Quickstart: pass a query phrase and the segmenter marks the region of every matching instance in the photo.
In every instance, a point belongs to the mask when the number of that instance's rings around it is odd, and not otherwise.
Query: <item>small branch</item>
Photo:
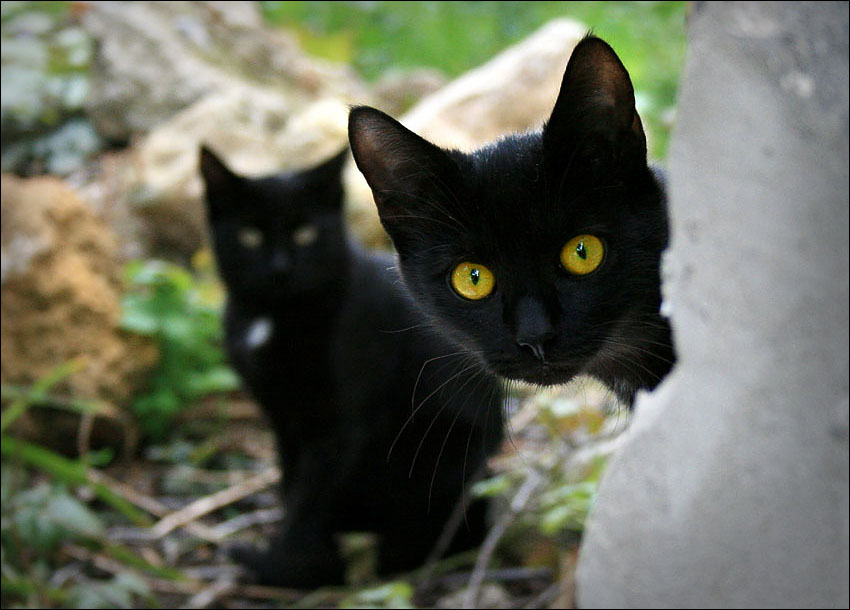
[[[471,576],[469,582],[464,608],[475,608],[482,584],[486,575],[486,570],[497,545],[516,516],[525,507],[532,495],[545,479],[535,470],[530,470],[526,479],[512,500],[508,511],[501,518],[498,523],[491,528],[483,544]]]
[[[231,580],[220,580],[204,588],[189,599],[181,608],[192,609],[206,608],[213,604],[219,598],[233,592],[236,587],[235,583]]]
[[[130,486],[107,475],[95,469],[89,469],[88,475],[90,479],[108,488],[114,493],[124,498],[136,506],[157,517],[164,518],[172,512],[169,508],[155,499],[140,493]],[[207,542],[218,542],[219,538],[203,523],[186,523],[186,528],[189,533]]]
[[[194,521],[202,516],[226,506],[269,486],[278,482],[280,478],[280,472],[276,467],[272,467],[257,475],[238,484],[215,493],[198,499],[183,508],[164,517],[151,528],[151,534],[154,539],[159,539],[175,529]]]
[[[273,508],[269,509],[262,509],[248,513],[243,514],[218,524],[208,530],[217,542],[232,535],[237,532],[260,524],[273,523],[279,521],[283,518],[284,512],[279,508]]]

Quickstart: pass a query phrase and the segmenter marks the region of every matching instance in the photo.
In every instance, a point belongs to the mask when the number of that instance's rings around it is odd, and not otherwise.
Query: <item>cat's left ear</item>
[[[199,165],[208,192],[224,190],[243,180],[226,166],[222,160],[205,145],[201,145]]]
[[[209,214],[213,217],[228,212],[233,202],[232,194],[237,191],[244,182],[244,178],[235,173],[214,153],[206,145],[202,145],[200,152],[199,166],[205,185],[205,200]]]
[[[626,69],[612,48],[600,38],[588,36],[576,46],[567,65],[557,101],[543,133],[544,155],[551,162],[556,160],[566,169],[572,166],[583,171],[596,167],[603,171],[609,169],[612,163],[616,166],[646,165],[646,139],[635,105],[634,89]]]

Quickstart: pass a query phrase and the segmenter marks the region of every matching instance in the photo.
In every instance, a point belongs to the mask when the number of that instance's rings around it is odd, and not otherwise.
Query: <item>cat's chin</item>
[[[518,366],[514,363],[489,363],[489,368],[497,375],[510,380],[523,382],[539,386],[551,386],[565,384],[575,377],[580,371],[576,367],[554,364],[542,364],[535,366]]]

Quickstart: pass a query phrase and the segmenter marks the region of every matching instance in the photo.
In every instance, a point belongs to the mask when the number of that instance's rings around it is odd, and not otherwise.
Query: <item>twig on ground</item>
[[[280,508],[259,509],[249,513],[242,514],[214,526],[209,530],[215,540],[221,540],[230,536],[239,531],[263,524],[278,522],[283,518],[284,510]]]
[[[224,579],[213,583],[192,596],[181,608],[191,609],[206,608],[213,604],[216,600],[225,595],[232,593],[237,586],[232,580]]]
[[[508,527],[514,520],[519,512],[525,507],[532,495],[545,480],[536,470],[530,469],[526,479],[512,500],[509,509],[489,531],[477,559],[472,573],[470,577],[464,608],[475,608],[480,590],[486,574],[486,569],[499,541],[504,535]]]
[[[163,518],[172,513],[169,508],[155,499],[138,492],[130,486],[94,469],[89,469],[89,475],[90,479],[100,483],[136,506],[157,517]],[[192,522],[186,524],[186,528],[189,533],[208,542],[216,542],[220,539],[214,535],[208,526],[201,523]]]
[[[238,484],[215,493],[198,499],[183,508],[164,517],[151,528],[151,533],[154,539],[159,539],[175,529],[186,525],[207,514],[237,501],[279,481],[281,473],[277,467],[271,467],[259,474]]]

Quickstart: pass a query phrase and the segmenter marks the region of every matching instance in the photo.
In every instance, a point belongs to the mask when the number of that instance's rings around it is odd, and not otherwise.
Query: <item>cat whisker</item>
[[[382,330],[378,331],[384,334],[394,334],[403,333],[429,326],[429,323],[423,323],[412,325],[404,328],[396,329],[392,329]]]
[[[672,366],[675,362],[661,355],[656,351],[642,347],[631,341],[619,341],[613,338],[608,338],[609,343],[618,347],[623,347],[629,350],[634,350],[645,354]],[[655,342],[644,341],[638,338],[634,340],[646,343],[651,343],[664,346],[666,344]]]
[[[434,467],[430,482],[428,495],[429,501],[429,511],[430,509],[430,502],[438,467],[450,435],[458,419],[469,401],[470,397],[477,393],[475,391],[467,393],[466,397],[460,407],[456,409],[456,413],[452,421],[440,447]],[[477,373],[464,381],[462,385],[457,389],[456,394],[460,392],[471,380],[477,378],[478,382],[476,390],[480,385],[483,374],[480,370]],[[465,477],[465,461],[464,459],[463,474],[462,481]],[[463,493],[463,484],[461,491]]]
[[[433,426],[436,422],[439,416],[446,407],[449,401],[444,402],[434,417],[424,433],[418,445],[412,460],[409,471],[409,476],[412,476],[414,466],[425,440]],[[421,408],[430,398],[450,382],[456,379],[461,375],[478,367],[474,364],[462,369],[454,374],[442,383],[424,399],[417,409]],[[466,380],[463,385],[469,382]]]
[[[486,437],[489,429],[491,410],[494,400],[499,395],[499,387],[491,385],[490,391],[487,401],[483,405],[479,403],[475,411],[472,424],[467,437],[467,441],[464,452],[464,457],[462,467],[462,485],[461,493],[464,509],[464,522],[468,529],[469,525],[467,518],[466,507],[469,505],[467,479],[467,468],[469,461],[469,452],[473,436],[473,432],[477,429],[476,426],[481,408],[485,408],[485,420],[483,428],[483,433]],[[483,462],[478,472],[473,475],[476,481],[485,475],[487,470],[486,454],[482,456]],[[486,374],[482,372],[478,385],[480,386],[482,380],[486,380]],[[504,409],[504,404],[500,407]]]
[[[607,360],[614,363],[631,372],[636,378],[640,379],[643,376],[631,365],[635,365],[645,372],[653,381],[659,381],[664,376],[653,371],[640,362],[628,358],[628,354],[623,353],[615,349],[605,349],[621,347],[631,348],[631,344],[621,343],[609,338],[605,340],[602,346],[597,352],[600,356],[598,364],[602,361]]]
[[[412,391],[411,398],[411,413],[400,428],[391,445],[388,451],[386,459],[388,462],[396,445],[407,427],[413,420],[418,411],[422,408],[426,401],[447,383],[449,383],[454,377],[450,377],[446,380],[417,406],[415,405],[416,397],[416,393],[426,366],[432,362],[443,359],[455,356],[464,355],[468,353],[464,350],[434,357],[427,360],[422,364]]]

